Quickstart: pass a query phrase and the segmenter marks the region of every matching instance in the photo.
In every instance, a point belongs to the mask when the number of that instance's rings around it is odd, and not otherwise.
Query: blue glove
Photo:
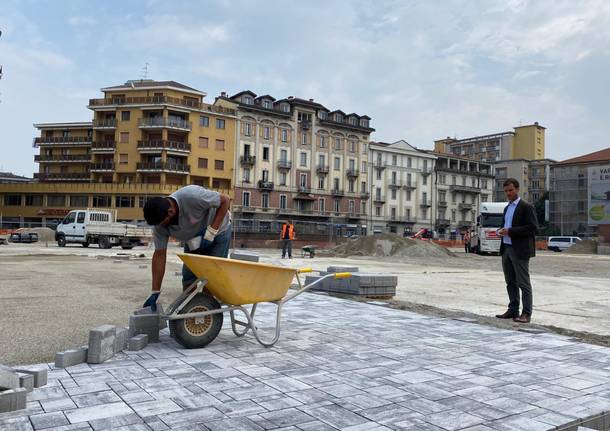
[[[155,292],[150,295],[146,301],[143,306],[143,308],[150,306],[152,311],[155,312],[157,311],[157,301],[160,294],[160,292]]]

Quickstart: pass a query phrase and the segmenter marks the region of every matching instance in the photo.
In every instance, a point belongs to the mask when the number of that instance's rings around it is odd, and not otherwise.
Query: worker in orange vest
[[[295,233],[294,226],[291,221],[287,221],[282,225],[281,236],[281,240],[283,245],[282,252],[282,259],[286,257],[286,252],[288,252],[288,256],[291,260],[292,256],[292,242],[295,238]]]

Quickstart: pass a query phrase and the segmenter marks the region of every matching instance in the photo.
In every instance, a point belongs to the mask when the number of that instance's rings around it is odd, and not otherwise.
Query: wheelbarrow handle
[[[302,273],[309,273],[314,272],[313,268],[309,267],[304,267],[306,268],[301,268],[297,270],[297,273],[301,274]]]
[[[349,278],[353,275],[349,272],[341,272],[339,273],[335,273],[334,277],[336,278],[334,279],[340,279]]]

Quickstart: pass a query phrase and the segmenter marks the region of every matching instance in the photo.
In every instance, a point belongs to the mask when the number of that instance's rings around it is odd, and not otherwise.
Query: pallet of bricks
[[[330,294],[343,294],[361,296],[369,298],[390,298],[396,295],[397,276],[386,274],[360,272],[358,267],[329,266],[325,272],[320,271],[320,276],[306,276],[305,284],[312,283],[328,273],[350,272],[352,277],[339,279],[329,278],[316,285],[312,290],[327,292]]]

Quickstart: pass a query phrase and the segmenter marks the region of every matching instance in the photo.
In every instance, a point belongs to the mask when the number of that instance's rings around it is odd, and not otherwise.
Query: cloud
[[[73,17],[68,18],[68,23],[73,26],[92,26],[94,25],[98,22],[95,18],[87,16],[71,16]]]

